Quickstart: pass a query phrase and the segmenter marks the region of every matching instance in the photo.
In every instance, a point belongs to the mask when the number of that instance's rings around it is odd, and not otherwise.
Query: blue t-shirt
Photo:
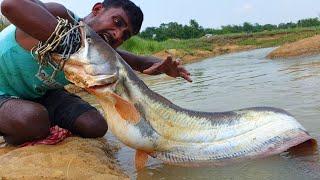
[[[5,95],[16,96],[25,99],[32,99],[40,97],[45,94],[46,91],[50,89],[55,89],[62,88],[69,83],[65,78],[63,71],[58,72],[54,80],[49,82],[48,77],[52,74],[53,70],[51,67],[46,67],[38,74],[39,65],[37,60],[32,56],[30,51],[25,50],[16,40],[15,36],[16,32],[16,28],[14,25],[10,25],[2,31],[0,33],[0,95]],[[77,16],[75,20],[80,20]]]

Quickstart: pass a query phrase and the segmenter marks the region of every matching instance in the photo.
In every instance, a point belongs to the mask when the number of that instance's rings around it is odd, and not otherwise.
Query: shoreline
[[[288,43],[279,47],[270,53],[267,57],[271,59],[286,59],[303,57],[315,55],[320,54],[320,35],[316,35],[316,36],[311,37],[300,40],[292,43]]]
[[[171,49],[163,51],[158,52],[152,55],[163,60],[168,56],[172,56],[172,57],[181,59],[182,63],[185,64],[195,63],[203,60],[208,58],[215,57],[232,53],[247,51],[257,49],[261,47],[253,46],[248,46],[230,45],[226,45],[224,46],[220,46],[214,49],[212,50],[214,51],[196,50],[191,53],[186,52],[183,50]]]

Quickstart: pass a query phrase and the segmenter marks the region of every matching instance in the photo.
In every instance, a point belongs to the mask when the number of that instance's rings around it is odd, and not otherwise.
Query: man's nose
[[[112,32],[114,39],[118,40],[116,41],[121,41],[122,39],[123,34],[123,30],[118,29],[116,30],[115,30]]]

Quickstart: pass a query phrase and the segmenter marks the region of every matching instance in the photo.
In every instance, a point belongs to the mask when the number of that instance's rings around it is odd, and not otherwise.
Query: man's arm
[[[3,14],[7,19],[24,32],[41,41],[44,41],[48,39],[55,28],[57,24],[56,18],[48,11],[43,3],[37,0],[4,0],[1,4],[1,10]]]
[[[118,49],[116,50],[119,54],[133,69],[142,73],[143,73],[143,71],[149,68],[156,63],[158,63],[162,61],[162,60],[155,57],[139,56],[136,55],[123,50],[120,50]]]
[[[175,77],[181,77],[190,82],[192,82],[191,78],[190,77],[190,73],[182,66],[181,61],[177,60],[173,60],[171,56],[167,57],[164,61],[158,58],[149,56],[141,56],[135,55],[126,51],[121,50],[117,50],[117,51],[122,58],[135,70],[139,71],[145,74],[153,75],[157,75],[163,73],[167,74],[168,76]]]
[[[40,41],[46,41],[50,36],[54,30],[57,24],[56,15],[62,18],[66,18],[70,20],[67,10],[63,5],[56,3],[47,3],[45,4],[38,0],[4,0],[1,4],[1,10],[4,16],[6,16],[17,28],[16,34],[16,38],[20,45],[26,49],[30,50],[34,46]]]

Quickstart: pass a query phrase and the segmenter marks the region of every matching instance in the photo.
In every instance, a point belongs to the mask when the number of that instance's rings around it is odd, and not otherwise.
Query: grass
[[[144,55],[151,55],[157,52],[169,49],[178,49],[183,50],[188,52],[193,50],[194,49],[208,50],[212,50],[212,43],[204,40],[198,39],[178,40],[172,39],[161,42],[156,41],[143,39],[139,37],[132,37],[132,38],[125,42],[121,47],[123,49],[137,54]]]
[[[135,36],[126,41],[121,47],[121,49],[123,49],[137,54],[144,55],[149,55],[162,50],[164,49],[164,47],[161,43],[154,41],[150,40],[146,40]]]
[[[319,26],[314,28],[299,28],[293,29],[286,31],[279,31],[281,30],[262,33],[257,33],[247,38],[237,42],[238,45],[251,45],[259,47],[270,47],[284,45],[282,44],[293,42],[309,37],[320,34],[320,30]],[[262,38],[264,37],[270,37],[268,38]]]
[[[143,55],[151,55],[157,52],[166,50],[170,49],[174,49],[181,50],[187,53],[192,54],[196,50],[203,50],[212,51],[214,47],[218,47],[226,45],[253,46],[259,48],[279,46],[288,43],[292,42],[309,37],[320,34],[320,27],[311,27],[307,28],[297,28],[281,30],[277,30],[254,33],[242,33],[221,35],[217,35],[210,38],[205,38],[182,40],[172,39],[161,42],[150,40],[143,39],[139,37],[133,37],[122,45],[121,48],[128,51],[138,54]]]

